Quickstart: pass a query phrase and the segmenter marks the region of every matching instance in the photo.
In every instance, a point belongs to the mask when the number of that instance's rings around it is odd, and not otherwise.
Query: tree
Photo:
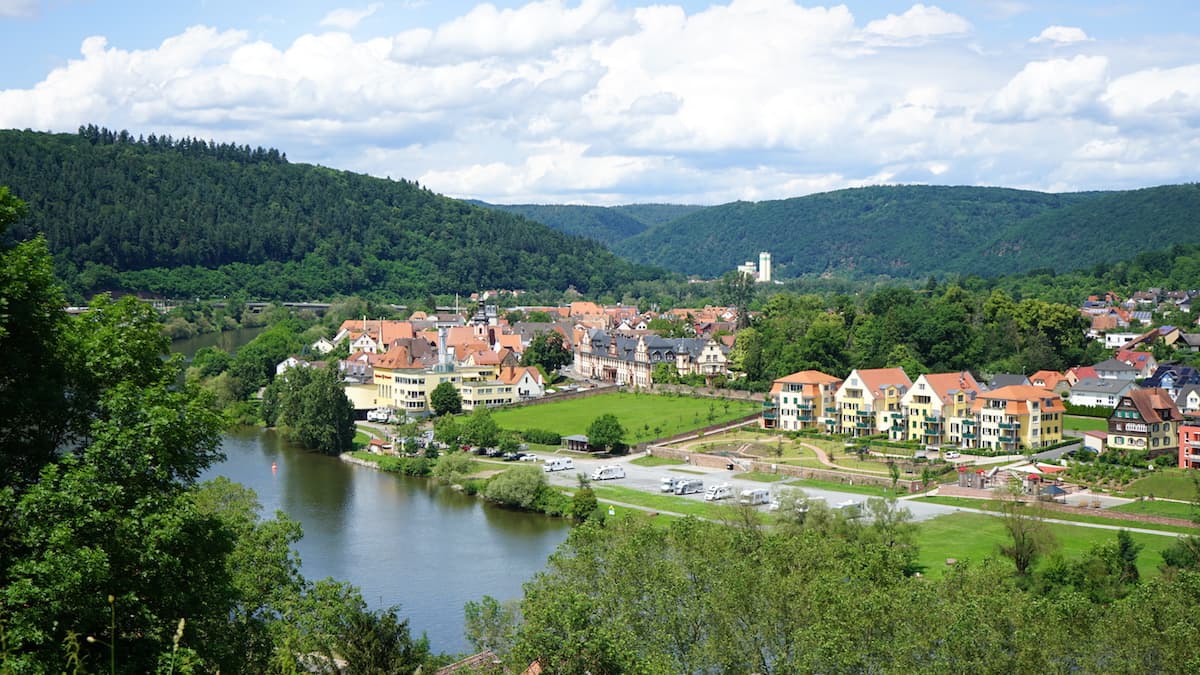
[[[1002,520],[1004,528],[1010,539],[1009,543],[1000,545],[1000,553],[1014,562],[1018,576],[1027,577],[1038,559],[1053,548],[1055,543],[1052,535],[1040,514],[1030,511],[1018,498],[1019,487],[1015,487],[1007,494],[1002,496],[1001,503]]]
[[[500,602],[486,594],[479,602],[468,601],[464,607],[465,625],[464,629],[467,639],[478,653],[489,649],[502,658],[508,655],[515,640],[516,632],[521,621],[520,604],[516,601]]]
[[[508,469],[490,479],[484,489],[484,496],[493,501],[506,505],[527,509],[535,502],[546,485],[545,473],[536,466],[522,466]]]
[[[433,410],[436,415],[441,416],[452,414],[458,414],[462,412],[462,403],[461,396],[456,387],[450,382],[441,382],[430,392],[430,403]]]
[[[594,419],[587,429],[589,445],[602,450],[606,449],[615,452],[621,449],[624,430],[616,416],[610,413],[605,413]]]
[[[461,440],[462,432],[461,426],[456,418],[451,416],[443,416],[434,420],[434,440],[449,447],[453,448],[457,446]]]
[[[599,503],[588,479],[584,473],[577,474],[578,486],[571,500],[570,514],[576,521],[583,522],[593,517],[597,510]]]
[[[536,334],[522,355],[521,364],[525,366],[539,366],[546,374],[553,374],[561,368],[572,363],[573,357],[571,351],[566,348],[562,335],[557,331],[552,330]]]
[[[468,444],[479,447],[495,447],[499,437],[499,429],[487,408],[481,405],[476,407],[462,428],[462,440]]]
[[[752,276],[736,271],[729,271],[719,280],[718,293],[723,303],[737,309],[737,329],[749,328],[749,306],[753,301],[756,289],[755,280]]]
[[[353,409],[338,381],[334,370],[298,367],[287,370],[267,387],[262,406],[264,419],[268,424],[279,427],[287,437],[298,442],[308,449],[334,455],[350,450],[355,432]]]

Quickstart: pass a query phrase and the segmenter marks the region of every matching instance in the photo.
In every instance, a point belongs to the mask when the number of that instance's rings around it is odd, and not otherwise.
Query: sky
[[[869,1],[807,5],[789,0],[543,0],[485,3],[451,0],[383,0],[353,4],[299,0],[128,2],[92,0],[0,0],[0,127],[73,133],[81,124],[279,148],[294,161],[419,182],[438,193],[499,203],[616,204],[658,202],[705,204],[786,198],[850,187],[881,184],[985,185],[1059,192],[1143,187],[1200,180],[1200,2],[1181,1],[952,0],[924,3]]]

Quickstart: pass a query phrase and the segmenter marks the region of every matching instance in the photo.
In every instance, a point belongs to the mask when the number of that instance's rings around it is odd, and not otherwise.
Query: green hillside
[[[608,207],[577,205],[544,205],[534,204],[500,205],[470,200],[474,204],[488,208],[517,214],[568,234],[590,238],[610,246],[640,233],[653,226],[661,225],[704,208],[697,206],[662,204],[636,204]]]
[[[661,273],[620,260],[598,243],[570,236],[516,215],[484,209],[437,195],[412,182],[387,180],[316,166],[289,163],[279,151],[185,139],[149,137],[142,140],[90,126],[73,135],[0,130],[0,182],[29,204],[29,216],[9,231],[18,240],[44,232],[62,276],[79,295],[104,290],[141,290],[176,296],[221,296],[243,289],[253,297],[291,299],[327,297],[340,293],[375,293],[402,300],[491,287],[562,291],[571,285],[583,293],[603,293]]]
[[[1182,185],[1123,192],[1053,194],[998,188],[931,186],[899,186],[850,189],[791,199],[753,203],[740,202],[707,208],[656,227],[614,245],[614,250],[632,259],[690,274],[716,276],[765,250],[771,251],[776,279],[832,271],[915,279],[948,272],[994,276],[1038,268],[1075,269],[1123,258],[1173,242],[1200,242],[1200,185]]]

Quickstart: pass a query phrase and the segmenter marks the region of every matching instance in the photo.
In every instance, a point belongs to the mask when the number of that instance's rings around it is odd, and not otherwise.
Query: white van
[[[661,480],[661,485],[660,490],[664,493],[673,493],[678,483],[685,479],[678,477],[663,477]]]
[[[755,506],[768,503],[770,500],[770,492],[766,489],[748,489],[741,492],[739,498],[739,503],[743,505]]]
[[[679,495],[689,494],[703,492],[704,488],[703,481],[698,479],[684,479],[677,482],[674,490],[674,494]]]
[[[726,499],[733,496],[733,489],[727,482],[709,487],[705,494],[704,500],[709,501],[716,501]]]
[[[591,476],[591,480],[595,481],[624,478],[625,474],[624,467],[617,465],[605,465],[594,470]]]
[[[545,462],[543,469],[546,472],[550,472],[574,469],[575,467],[572,458],[548,458]]]

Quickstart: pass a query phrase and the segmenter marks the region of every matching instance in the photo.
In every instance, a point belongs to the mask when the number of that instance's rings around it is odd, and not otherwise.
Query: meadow
[[[616,416],[625,431],[624,443],[632,445],[689,431],[722,422],[735,420],[760,411],[762,406],[756,402],[736,401],[628,392],[621,392],[498,410],[493,412],[493,419],[501,428],[513,430],[542,429],[564,435],[585,434],[589,425],[600,415],[609,414]]]

